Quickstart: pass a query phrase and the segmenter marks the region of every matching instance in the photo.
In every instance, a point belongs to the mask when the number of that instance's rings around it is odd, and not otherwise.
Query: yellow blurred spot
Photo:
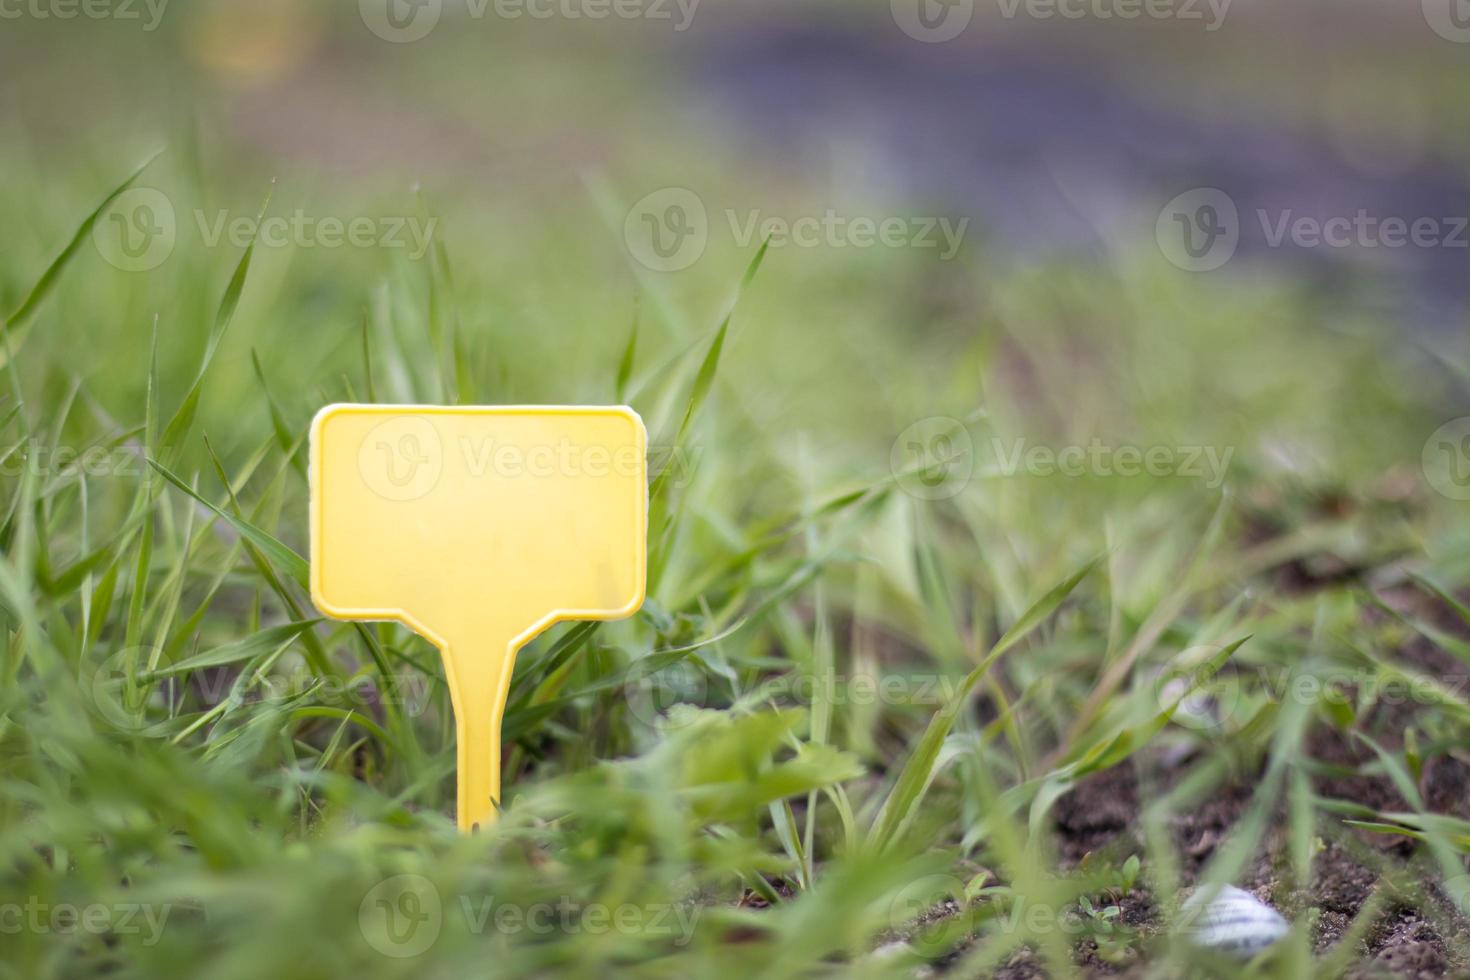
[[[185,35],[188,55],[227,86],[244,88],[255,87],[277,81],[299,67],[315,48],[322,33],[322,18],[312,5],[293,0],[206,0],[192,9]]]

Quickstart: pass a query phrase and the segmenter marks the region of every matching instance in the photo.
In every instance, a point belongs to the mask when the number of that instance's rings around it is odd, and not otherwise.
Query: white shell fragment
[[[1276,910],[1240,888],[1224,885],[1217,888],[1201,888],[1184,903],[1184,923],[1187,935],[1196,945],[1249,960],[1288,933],[1288,923]]]

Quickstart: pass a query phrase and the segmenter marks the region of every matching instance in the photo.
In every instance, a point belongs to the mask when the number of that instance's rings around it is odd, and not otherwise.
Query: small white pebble
[[[894,941],[879,946],[872,951],[871,956],[875,959],[889,959],[906,953],[910,951],[908,943],[901,941]]]
[[[1218,888],[1200,889],[1184,903],[1186,934],[1196,945],[1249,960],[1288,933],[1288,923],[1276,910],[1240,888],[1227,885]]]

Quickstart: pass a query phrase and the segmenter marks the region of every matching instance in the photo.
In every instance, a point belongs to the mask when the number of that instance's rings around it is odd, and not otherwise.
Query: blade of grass
[[[304,590],[309,590],[309,563],[293,550],[269,534],[241,518],[229,513],[203,497],[180,478],[156,459],[150,458],[147,462],[171,484],[222,518],[266,556],[274,566],[281,568]]]
[[[23,344],[39,308],[54,290],[61,276],[90,234],[97,220],[119,195],[126,191],[161,153],[161,149],[151,154],[127,177],[112,189],[76,229],[68,242],[35,283],[18,308],[7,317],[0,332],[5,344],[0,351],[0,365],[7,364]]]
[[[233,319],[244,288],[256,243],[256,235],[269,205],[271,194],[269,189],[257,216],[250,239],[237,263],[219,303],[198,371],[188,392],[164,430],[156,451],[160,458],[171,462],[191,429],[202,393],[202,384],[223,337]]]
[[[964,679],[946,704],[935,714],[912,754],[901,770],[875,821],[869,840],[869,845],[880,851],[886,849],[899,838],[912,819],[935,774],[935,767],[944,744],[971,692],[998,658],[1027,636],[1052,614],[1075,589],[1103,561],[1100,556],[1091,560],[1036,601],[997,642],[982,661]]]
[[[272,627],[155,670],[141,676],[149,679],[176,675],[207,667],[214,667],[249,660],[284,647],[322,620],[308,619]]]

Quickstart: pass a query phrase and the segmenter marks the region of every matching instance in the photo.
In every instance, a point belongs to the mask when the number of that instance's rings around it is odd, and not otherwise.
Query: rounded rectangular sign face
[[[460,825],[468,829],[492,817],[498,797],[499,727],[516,650],[549,625],[567,619],[615,619],[634,614],[645,598],[647,523],[646,431],[636,412],[624,407],[446,407],[337,404],[321,409],[311,429],[311,584],[313,601],[324,614],[341,619],[399,621],[433,642],[443,655],[460,734]]]

